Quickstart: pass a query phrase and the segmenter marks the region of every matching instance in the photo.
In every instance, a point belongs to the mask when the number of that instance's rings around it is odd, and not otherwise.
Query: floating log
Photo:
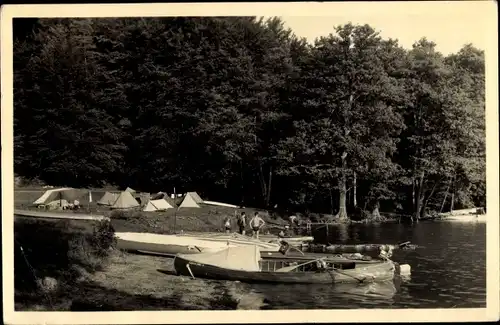
[[[409,243],[411,242],[406,242],[399,244],[370,244],[348,245],[337,244],[333,245],[314,244],[310,244],[306,247],[302,247],[301,249],[306,252],[323,253],[353,253],[372,252],[376,252],[382,250],[388,251],[389,250],[394,250],[401,249],[406,250],[411,249],[415,249],[419,246]]]

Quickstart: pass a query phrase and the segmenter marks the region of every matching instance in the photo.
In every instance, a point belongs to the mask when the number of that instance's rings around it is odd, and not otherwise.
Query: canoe
[[[229,243],[232,245],[244,245],[257,246],[268,251],[273,251],[277,252],[280,248],[280,244],[276,243],[269,243],[255,239],[249,238],[245,238],[229,236],[228,235],[224,236],[223,235],[219,236],[206,236],[208,237],[196,236],[182,235],[177,237],[185,239],[188,238],[195,240],[200,240],[212,242],[220,242]]]
[[[95,215],[75,213],[52,212],[38,211],[25,210],[15,209],[14,211],[14,215],[20,217],[29,217],[45,219],[45,218],[52,219],[80,220],[99,221],[105,220],[109,222],[110,218],[105,216],[99,215]]]
[[[117,248],[122,250],[133,251],[137,251],[147,253],[155,253],[167,255],[174,255],[179,253],[186,254],[195,254],[203,252],[214,252],[222,250],[228,247],[228,243],[207,241],[190,238],[183,238],[172,235],[168,235],[145,233],[117,232],[115,234],[117,241]]]
[[[255,241],[265,242],[267,243],[271,242],[276,243],[280,240],[284,240],[294,245],[297,244],[304,244],[313,241],[315,237],[309,236],[299,236],[285,237],[281,238],[277,236],[273,235],[259,235],[259,239],[255,239],[250,236],[246,235],[242,235],[237,233],[229,233],[231,234],[223,233],[212,233],[192,232],[188,232],[190,233],[177,234],[178,236],[193,237],[212,240],[229,239],[227,238]]]
[[[488,221],[485,214],[481,215],[471,214],[467,214],[469,215],[449,215],[442,217],[443,218],[439,221],[447,221],[466,222],[484,222]]]
[[[259,247],[243,246],[229,247],[221,251],[213,253],[202,253],[194,255],[178,254],[174,260],[174,267],[178,275],[204,278],[208,279],[237,281],[251,283],[280,283],[313,284],[356,283],[361,283],[392,280],[398,269],[397,264],[389,260],[380,261],[376,263],[363,265],[346,265],[325,262],[318,259],[301,263],[289,261],[287,266],[282,267],[283,264],[275,261],[262,259]]]

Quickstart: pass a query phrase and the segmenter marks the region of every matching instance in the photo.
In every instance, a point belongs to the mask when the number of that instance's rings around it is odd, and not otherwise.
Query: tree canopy
[[[436,50],[436,44],[424,38],[417,40],[411,49],[403,49],[396,40],[384,39],[372,26],[349,24],[333,27],[331,34],[311,44],[293,34],[278,18],[235,17],[170,18],[72,19],[43,19],[15,24],[14,65],[14,136],[15,172],[20,176],[39,179],[51,184],[81,187],[111,184],[148,191],[197,191],[207,198],[258,207],[279,206],[289,210],[328,213],[347,219],[353,208],[359,208],[379,218],[379,211],[399,211],[419,217],[430,211],[444,211],[454,208],[485,205],[485,73],[484,52],[467,43],[459,52],[445,56]]]

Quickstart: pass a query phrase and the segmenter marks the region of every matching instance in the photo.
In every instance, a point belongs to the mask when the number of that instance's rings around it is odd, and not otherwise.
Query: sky
[[[355,24],[368,24],[381,34],[382,38],[389,38],[398,39],[400,45],[408,49],[417,41],[423,37],[436,43],[436,49],[445,55],[458,52],[464,44],[471,43],[476,47],[484,50],[487,46],[487,40],[491,40],[485,31],[490,27],[489,22],[473,11],[469,12],[465,11],[451,12],[438,11],[422,14],[417,13],[400,15],[390,14],[385,14],[369,15],[349,14],[325,16],[281,16],[286,26],[291,28],[297,36],[306,38],[312,44],[317,37],[326,36],[333,31],[333,27],[351,22]]]

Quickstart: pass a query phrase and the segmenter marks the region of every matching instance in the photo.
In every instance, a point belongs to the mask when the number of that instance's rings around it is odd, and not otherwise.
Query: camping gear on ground
[[[321,284],[344,283],[352,282],[357,283],[392,280],[394,276],[401,269],[391,260],[382,260],[375,263],[358,265],[354,263],[331,263],[324,259],[315,259],[300,263],[296,261],[263,260],[258,246],[240,246],[238,247],[229,247],[218,252],[210,253],[202,253],[193,255],[179,254],[174,258],[174,267],[178,275],[211,279],[236,281],[252,283],[306,283],[311,284],[316,283]]]
[[[136,251],[149,254],[170,255],[174,255],[178,253],[193,254],[209,251],[218,251],[227,247],[229,243],[223,242],[217,242],[200,240],[195,238],[185,238],[172,235],[167,235],[147,233],[117,232],[115,235],[117,239],[117,248],[120,249],[130,251]]]
[[[110,209],[129,209],[139,207],[140,205],[134,197],[130,192],[124,191],[125,192],[121,192],[117,199],[113,204]]]
[[[203,201],[199,195],[195,192],[187,192],[185,196],[180,205],[179,204],[179,208],[200,208],[200,204],[204,203],[203,202]]]
[[[148,212],[160,211],[164,211],[168,209],[172,209],[174,207],[173,206],[169,204],[166,200],[162,199],[157,199],[159,200],[152,200],[148,201],[148,202],[143,210],[143,211]]]

